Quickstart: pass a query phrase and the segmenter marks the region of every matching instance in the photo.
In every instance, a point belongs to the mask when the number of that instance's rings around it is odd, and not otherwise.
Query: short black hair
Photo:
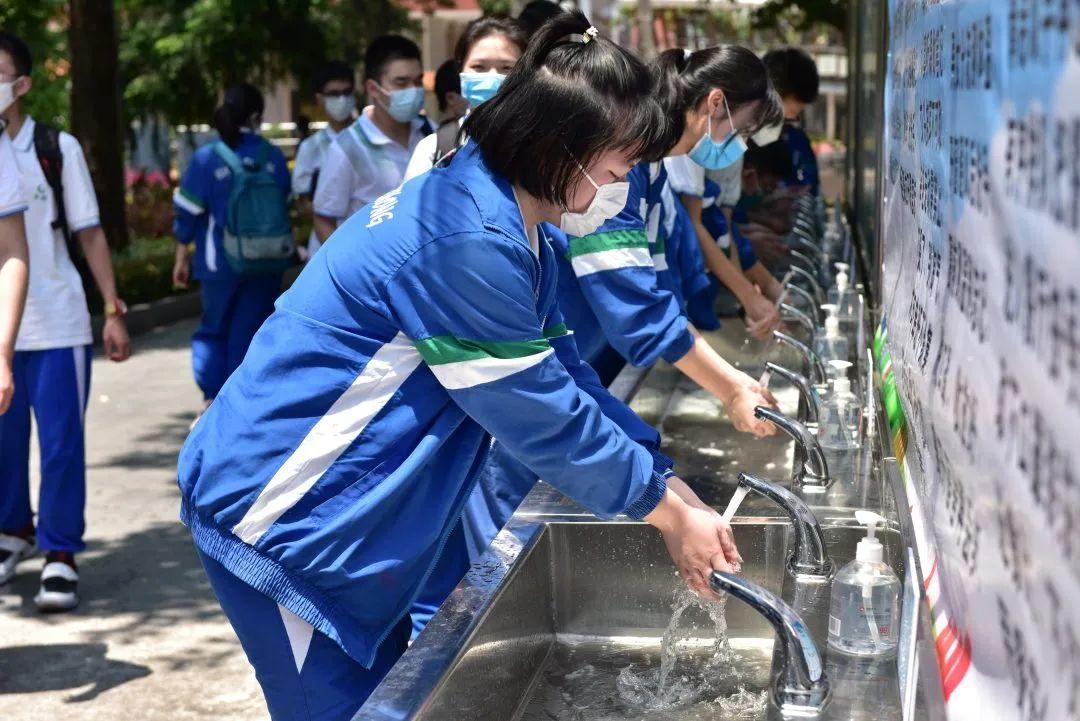
[[[677,47],[664,51],[652,63],[657,85],[657,97],[668,115],[672,134],[671,145],[678,142],[685,128],[685,116],[688,111],[697,108],[715,88],[722,90],[729,110],[734,113],[745,104],[760,101],[754,126],[747,129],[752,132],[765,125],[764,118],[774,116],[776,97],[770,98],[770,85],[765,65],[757,55],[747,48],[737,45],[723,45],[689,52]]]
[[[523,54],[528,42],[528,36],[518,21],[509,18],[493,16],[488,16],[475,19],[468,24],[464,32],[456,44],[454,56],[460,67],[464,67],[466,57],[474,44],[483,38],[494,35],[501,35],[518,47]]]
[[[764,146],[758,146],[751,142],[744,156],[744,167],[754,169],[761,175],[766,175],[778,178],[785,178],[790,174],[792,167],[792,158],[790,150],[784,142],[777,141]]]
[[[599,154],[613,150],[626,151],[631,157],[646,161],[659,159],[666,152],[667,122],[655,95],[650,71],[634,54],[605,38],[584,35],[591,25],[582,13],[576,12],[559,14],[540,29],[495,96],[471,111],[461,130],[478,145],[489,167],[540,200],[565,208],[569,191],[581,178],[581,167],[588,167]]]
[[[342,60],[331,60],[319,68],[315,73],[312,82],[314,93],[321,93],[328,82],[336,80],[344,80],[355,86],[355,74],[353,68]]]
[[[445,112],[447,108],[447,92],[455,92],[460,94],[461,90],[460,83],[460,71],[456,59],[450,58],[443,62],[436,71],[434,78],[434,88],[440,112]]]
[[[764,58],[773,85],[782,98],[793,97],[806,104],[814,103],[819,93],[820,79],[816,64],[811,56],[804,50],[794,47],[787,47],[768,52]]]
[[[536,33],[544,23],[563,12],[562,8],[556,3],[549,0],[532,0],[524,6],[518,17],[518,21],[529,38]]]
[[[389,63],[395,60],[421,60],[420,50],[416,43],[400,35],[391,34],[381,36],[373,40],[366,50],[364,61],[366,79],[378,80]]]
[[[0,51],[7,53],[11,58],[17,75],[22,76],[26,76],[30,75],[32,68],[32,56],[28,47],[22,39],[15,35],[5,31],[0,30]]]

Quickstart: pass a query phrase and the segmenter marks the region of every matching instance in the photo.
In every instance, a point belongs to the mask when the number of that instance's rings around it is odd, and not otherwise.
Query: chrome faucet
[[[806,421],[810,423],[817,423],[819,419],[818,397],[816,392],[811,385],[808,379],[803,375],[779,365],[771,361],[767,361],[765,365],[767,371],[781,376],[797,387],[804,401],[806,408]]]
[[[816,301],[813,295],[803,288],[789,281],[782,285],[784,289],[793,293],[806,301],[810,308],[814,313],[814,321],[823,323],[824,321],[821,310]]]
[[[793,222],[793,229],[800,230],[812,238],[816,236],[816,230],[815,225],[812,219],[805,217],[809,212],[809,208],[804,206],[805,213],[796,213]]]
[[[769,421],[788,434],[797,443],[796,465],[793,469],[793,481],[794,485],[808,491],[820,492],[828,488],[831,482],[827,463],[822,449],[817,438],[801,423],[785,416],[777,411],[765,406],[756,406],[754,416],[760,420]],[[800,455],[802,459],[801,465],[799,461]]]
[[[814,256],[815,263],[814,267],[820,268],[826,266],[823,249],[802,234],[796,234],[795,239],[801,249],[808,251]]]
[[[800,261],[803,265],[797,267],[801,267],[814,275],[816,280],[818,276],[818,269],[820,265],[817,261],[809,256],[801,250],[797,248],[792,248],[789,252],[792,259]]]
[[[815,275],[808,270],[798,265],[792,264],[789,269],[789,274],[793,277],[796,275],[809,281],[810,285],[815,297],[820,305],[825,302],[825,297],[820,285]]]
[[[784,716],[814,716],[824,709],[831,696],[829,683],[824,670],[823,660],[805,623],[786,603],[774,594],[742,577],[714,570],[710,578],[710,587],[714,592],[730,594],[753,608],[773,627],[778,644],[780,670],[774,679],[771,692],[773,700]]]
[[[819,355],[809,346],[789,335],[776,329],[773,333],[773,338],[780,343],[788,346],[802,354],[813,376],[816,385],[823,385],[827,383],[828,377],[825,367]]]
[[[774,502],[784,510],[793,524],[795,539],[793,553],[788,563],[788,569],[795,577],[828,577],[833,569],[828,555],[822,531],[817,518],[806,503],[791,491],[763,478],[747,473],[740,473],[738,477],[738,486],[754,492]]]
[[[799,323],[807,332],[808,339],[811,344],[813,343],[816,335],[816,329],[814,321],[809,315],[789,303],[781,301],[778,305],[778,307],[784,320],[793,320]]]

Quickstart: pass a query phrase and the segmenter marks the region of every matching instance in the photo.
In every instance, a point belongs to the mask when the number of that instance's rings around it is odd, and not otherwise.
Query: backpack
[[[217,141],[213,144],[213,150],[231,170],[231,185],[228,198],[224,236],[224,248],[227,261],[235,273],[245,274],[283,272],[294,264],[296,248],[289,215],[286,195],[266,167],[268,144],[262,144],[253,161],[243,161],[225,142]]]
[[[33,137],[34,148],[45,179],[52,191],[57,214],[51,224],[51,228],[60,230],[71,259],[82,275],[86,275],[86,263],[79,246],[70,230],[67,219],[62,181],[63,157],[60,145],[60,129],[40,122],[35,122]]]

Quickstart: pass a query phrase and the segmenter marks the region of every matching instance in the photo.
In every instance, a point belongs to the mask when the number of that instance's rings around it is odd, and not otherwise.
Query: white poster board
[[[1080,721],[1080,0],[890,0],[882,200],[883,267],[882,294],[892,366],[908,426],[905,460],[917,482],[919,552],[932,618],[949,720]]]

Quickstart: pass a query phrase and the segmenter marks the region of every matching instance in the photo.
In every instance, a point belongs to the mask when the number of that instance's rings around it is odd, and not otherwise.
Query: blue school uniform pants
[[[280,293],[282,278],[280,274],[260,274],[227,279],[210,279],[200,281],[203,307],[201,322],[192,339],[192,357],[195,380],[207,400],[215,398],[225,381],[240,364],[256,332],[273,311],[275,301]]]
[[[91,362],[91,345],[55,349],[15,352],[13,360],[14,394],[10,408],[0,419],[0,530],[14,532],[32,523],[29,468],[31,412],[36,420],[41,456],[41,480],[38,504],[37,539],[40,548],[47,551],[81,552],[85,547],[83,542],[86,483],[84,417],[89,389]]]
[[[235,632],[261,686],[272,721],[349,721],[406,649],[409,635],[409,620],[407,615],[381,644],[370,670],[349,656],[333,641],[290,612],[239,579],[210,557],[198,552],[211,586]]]

